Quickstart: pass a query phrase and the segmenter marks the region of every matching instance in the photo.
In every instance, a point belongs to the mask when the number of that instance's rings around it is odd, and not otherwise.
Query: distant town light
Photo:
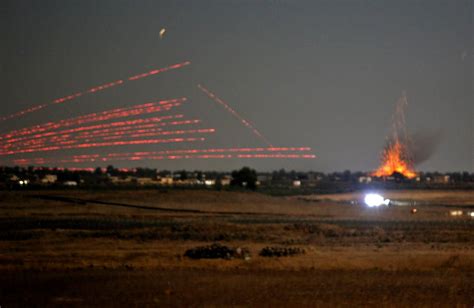
[[[452,210],[451,212],[450,210],[450,215],[453,216],[461,216],[463,215],[463,211],[459,210]]]
[[[205,180],[204,182],[206,186],[211,186],[215,185],[215,180]]]

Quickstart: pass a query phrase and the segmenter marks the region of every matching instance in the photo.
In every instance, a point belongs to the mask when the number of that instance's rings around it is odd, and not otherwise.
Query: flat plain
[[[408,206],[369,208],[360,202],[363,197],[362,193],[292,197],[272,197],[256,193],[202,190],[110,190],[96,191],[74,190],[1,192],[0,197],[0,303],[1,307],[30,306],[322,306],[445,306],[473,307],[474,301],[474,220],[466,214],[474,210],[474,191],[388,191],[385,196],[412,204]],[[250,258],[192,259],[184,256],[187,249],[214,244],[249,250]],[[286,257],[266,257],[259,254],[264,247],[299,248],[305,253]],[[452,210],[462,210],[463,216],[450,216]]]

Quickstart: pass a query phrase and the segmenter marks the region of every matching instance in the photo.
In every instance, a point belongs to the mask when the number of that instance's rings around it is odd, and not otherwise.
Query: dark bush
[[[293,247],[266,247],[261,250],[260,255],[260,256],[267,257],[280,257],[297,255],[306,253],[305,252],[305,250],[301,248]]]
[[[187,250],[185,253],[185,256],[193,259],[226,259],[239,258],[243,258],[247,259],[250,255],[248,250],[244,248],[239,248],[235,249],[216,243],[208,246],[202,246]]]

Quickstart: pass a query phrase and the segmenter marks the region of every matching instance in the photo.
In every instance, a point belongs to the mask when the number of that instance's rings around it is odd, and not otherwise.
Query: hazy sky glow
[[[12,120],[0,123],[2,133],[14,129],[106,110],[145,103],[155,99],[188,98],[187,102],[176,110],[190,118],[203,119],[202,128],[216,128],[216,133],[203,145],[153,145],[95,149],[86,153],[101,153],[191,148],[265,146],[252,132],[197,88],[200,83],[227,102],[276,146],[310,146],[319,158],[311,160],[208,160],[121,162],[113,165],[128,167],[147,166],[163,169],[194,169],[227,170],[247,165],[263,170],[283,168],[289,169],[326,171],[341,170],[372,170],[377,167],[398,98],[406,91],[409,104],[406,121],[410,132],[438,136],[438,144],[431,157],[416,169],[421,170],[457,171],[462,170],[474,171],[473,96],[473,6],[472,0],[380,1],[262,1],[227,0],[206,1],[132,1],[112,0],[90,1],[57,0],[27,1],[1,1],[1,98],[0,117],[102,84],[176,63],[191,61],[189,66],[112,88]],[[67,151],[37,155],[47,157],[84,153],[80,151]],[[11,157],[0,157],[0,164],[10,164]],[[162,40],[159,33],[163,27],[167,30]],[[32,154],[14,157],[36,157]]]

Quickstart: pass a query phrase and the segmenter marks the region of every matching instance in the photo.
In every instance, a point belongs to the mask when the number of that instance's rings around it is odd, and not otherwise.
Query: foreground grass
[[[47,197],[50,193],[54,198],[35,199],[27,194],[9,194],[0,196],[0,305],[11,306],[178,306],[225,305],[278,306],[299,305],[305,306],[352,305],[365,306],[430,306],[434,303],[441,306],[472,306],[474,271],[474,220],[449,218],[443,206],[424,205],[415,216],[404,207],[370,211],[365,208],[321,201],[313,202],[275,198],[253,194],[191,191],[169,192],[105,192],[82,194],[76,192],[58,199],[57,192],[43,192]],[[247,260],[193,260],[184,256],[185,251],[215,242],[248,249],[251,257]],[[295,247],[307,253],[288,257],[263,257],[258,254],[267,246]],[[69,202],[80,198],[99,202]],[[113,206],[118,203],[143,206],[139,207]],[[464,204],[470,202],[464,194],[461,198]],[[186,208],[200,211],[175,211]],[[155,211],[154,206],[165,210]]]

